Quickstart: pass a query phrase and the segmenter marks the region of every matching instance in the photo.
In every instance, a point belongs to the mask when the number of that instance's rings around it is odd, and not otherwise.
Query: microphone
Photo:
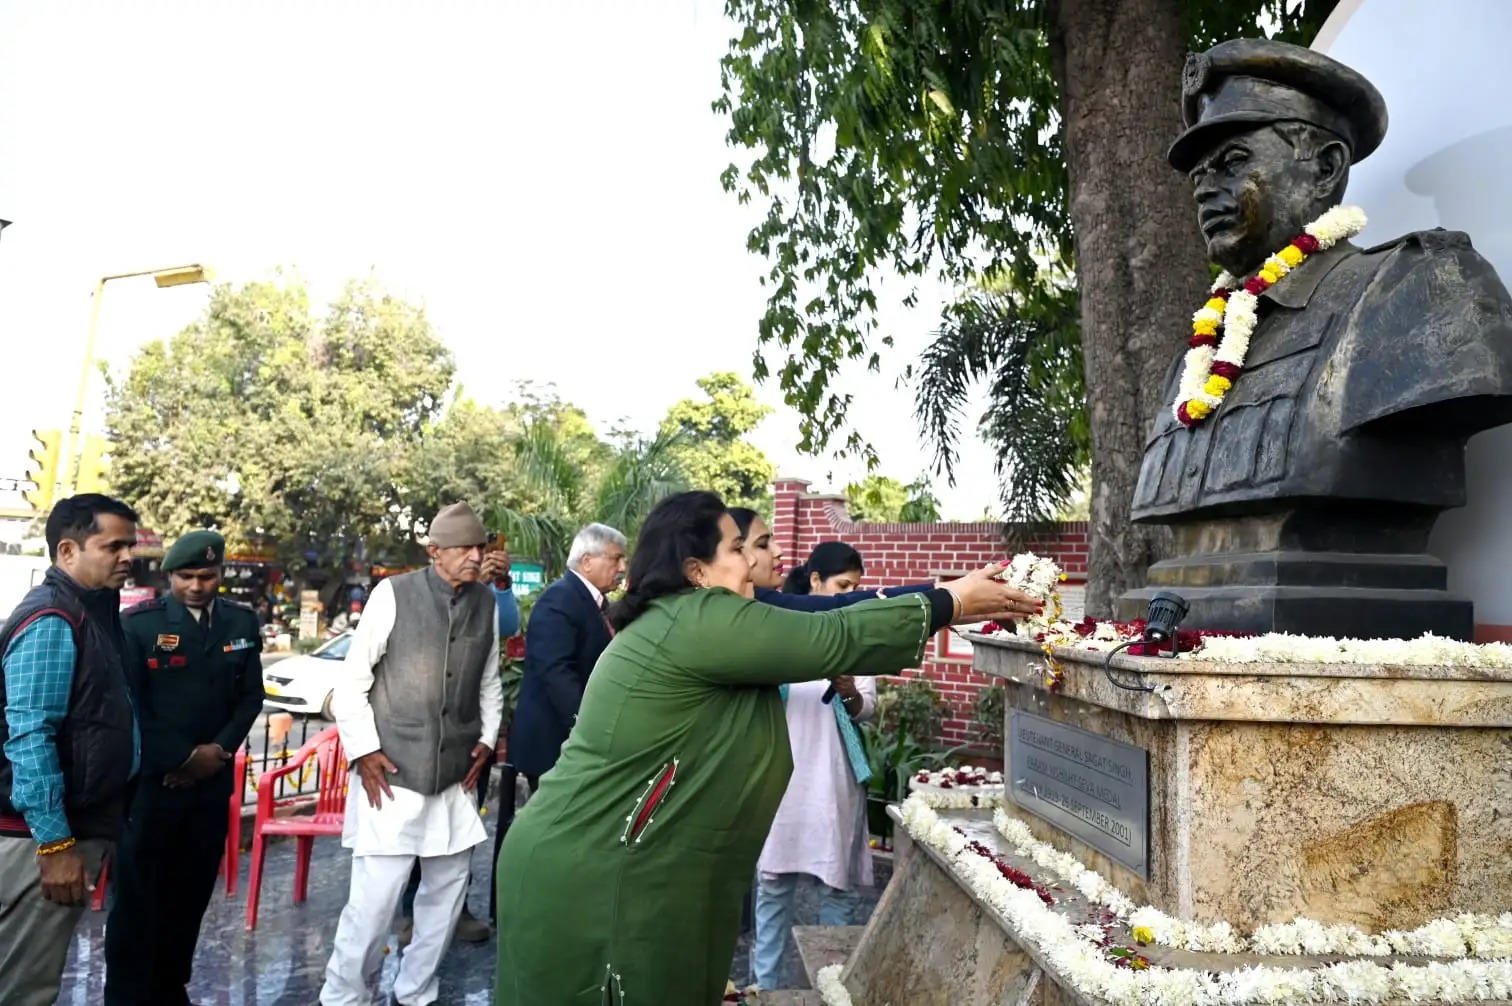
[[[831,703],[836,694],[836,688],[833,680],[829,686],[823,694],[821,698],[821,703],[827,705]]]

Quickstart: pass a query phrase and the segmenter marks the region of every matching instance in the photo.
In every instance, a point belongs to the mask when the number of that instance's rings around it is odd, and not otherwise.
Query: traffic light
[[[102,493],[106,491],[108,479],[106,456],[110,447],[103,437],[95,435],[86,435],[84,438],[75,491],[79,493]]]
[[[44,513],[50,509],[55,494],[62,434],[57,430],[33,430],[32,434],[35,444],[29,452],[29,461],[25,479],[33,484],[36,488],[23,490],[23,497],[32,508],[39,513]]]

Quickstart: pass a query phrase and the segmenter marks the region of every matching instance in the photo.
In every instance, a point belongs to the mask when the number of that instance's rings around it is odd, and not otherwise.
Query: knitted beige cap
[[[430,524],[428,537],[429,543],[443,548],[483,545],[488,535],[481,520],[466,502],[459,502],[442,508]]]

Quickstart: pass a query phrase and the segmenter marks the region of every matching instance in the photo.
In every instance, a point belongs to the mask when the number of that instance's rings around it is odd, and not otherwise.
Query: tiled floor
[[[292,904],[293,843],[275,843],[268,851],[258,930],[244,932],[247,858],[241,860],[242,884],[235,900],[216,892],[205,918],[189,991],[193,1001],[204,1006],[307,1006],[316,1003],[338,916],[346,900],[351,859],[335,838],[316,841],[308,900],[301,906]],[[453,943],[440,969],[440,1003],[476,1006],[490,1004],[496,953],[492,939],[479,945]],[[101,1001],[104,975],[103,933],[106,913],[87,912],[75,936],[59,1002],[68,1006],[93,1006]],[[489,842],[475,850],[469,904],[478,918],[486,916]],[[742,933],[732,964],[732,978],[743,986],[748,976],[749,933]],[[817,901],[812,894],[800,898],[796,922],[809,925],[817,921]],[[790,940],[786,975],[792,987],[808,987]],[[864,910],[869,913],[888,875],[887,865],[878,863],[877,887],[863,893]],[[385,960],[379,991],[386,997],[398,963],[393,956]],[[494,816],[486,818],[491,831]]]

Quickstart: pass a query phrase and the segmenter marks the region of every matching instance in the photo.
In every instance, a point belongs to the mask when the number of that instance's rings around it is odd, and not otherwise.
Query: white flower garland
[[[1222,973],[1154,967],[1142,970],[1117,967],[1091,935],[1045,905],[1035,893],[1010,884],[989,860],[968,848],[968,840],[941,819],[922,796],[914,795],[902,804],[902,823],[913,840],[933,850],[948,862],[964,887],[1008,922],[1016,939],[1031,944],[1061,979],[1084,995],[1103,999],[1115,1006],[1218,1006],[1224,1004],[1313,1002],[1379,1002],[1391,998],[1461,1002],[1512,997],[1512,960],[1471,958],[1413,966],[1395,962],[1388,967],[1369,961],[1348,961],[1313,969],[1252,967]]]
[[[909,788],[911,792],[924,794],[931,804],[938,809],[986,809],[998,806],[1004,795],[1003,774],[998,771],[989,771],[983,767],[947,768],[932,770],[921,770],[909,778]]]
[[[1301,916],[1291,922],[1258,927],[1248,941],[1225,922],[1207,924],[1174,918],[1151,906],[1139,907],[1095,871],[1087,869],[1075,857],[1037,839],[1026,824],[999,808],[994,813],[994,825],[1018,854],[1049,870],[1092,902],[1104,905],[1132,929],[1146,930],[1147,942],[1194,951],[1234,953],[1250,950],[1265,954],[1345,954],[1359,956],[1385,956],[1403,954],[1444,957],[1512,958],[1512,911],[1497,916],[1470,913],[1434,920],[1411,931],[1391,930],[1373,935],[1347,924],[1328,925]]]
[[[833,964],[820,968],[815,975],[816,988],[825,1006],[853,1006],[853,1001],[848,990],[840,980],[839,976],[843,969],[842,964]]]
[[[1416,639],[1363,639],[1270,633],[1257,636],[1202,636],[1196,649],[1180,655],[1182,659],[1234,664],[1245,663],[1348,663],[1399,666],[1439,666],[1487,669],[1512,669],[1512,644],[1497,642],[1479,644],[1450,639],[1426,633]],[[1137,637],[1110,620],[1091,623],[1090,631],[1077,632],[1078,624],[1059,618],[1060,602],[1056,587],[1065,577],[1053,559],[1026,552],[1015,555],[999,577],[1005,582],[1047,602],[1044,613],[1017,620],[1011,630],[986,626],[986,635],[999,630],[1047,646],[1100,652]]]
[[[1450,639],[1426,633],[1415,639],[1364,639],[1302,636],[1283,633],[1270,633],[1253,637],[1204,637],[1198,650],[1183,657],[1223,663],[1275,662],[1280,663],[1352,663],[1407,666],[1447,666],[1469,668],[1512,668],[1512,645],[1499,642],[1479,644]]]

